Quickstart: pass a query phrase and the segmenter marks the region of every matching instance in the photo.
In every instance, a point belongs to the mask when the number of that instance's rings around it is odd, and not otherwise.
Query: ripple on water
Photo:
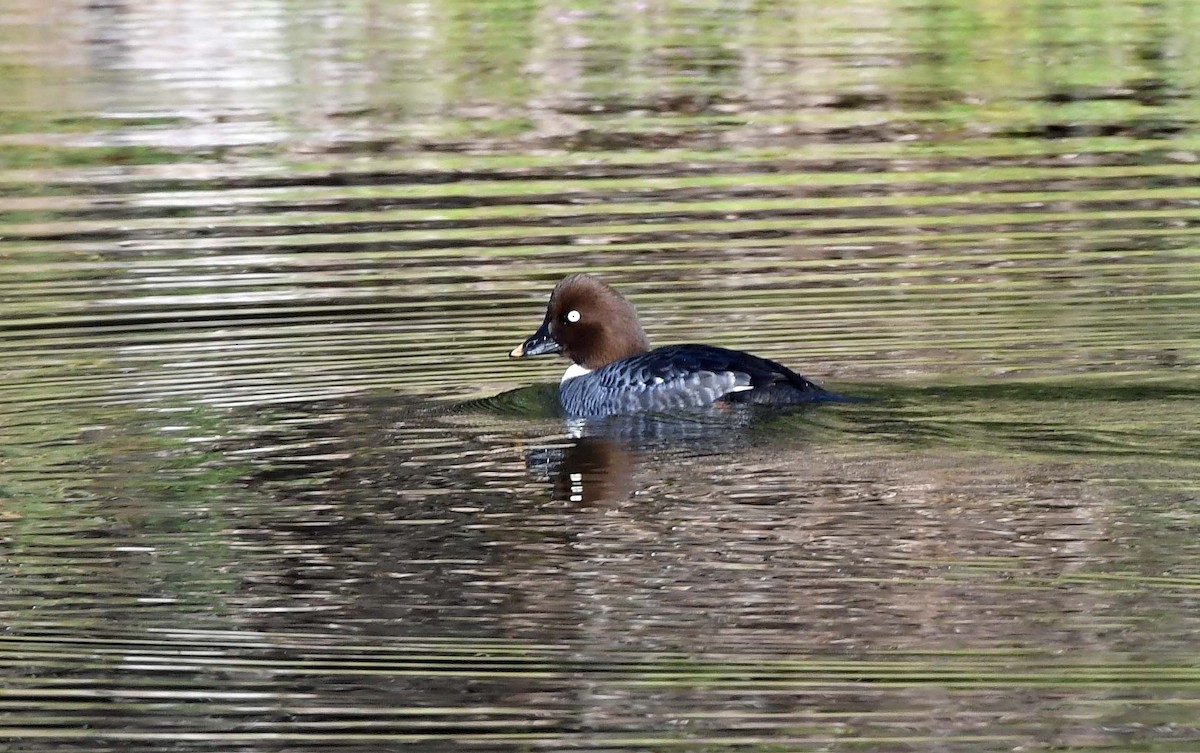
[[[1200,297],[1195,271],[1198,182],[1190,59],[1197,28],[1179,3],[1063,3],[1051,25],[1027,2],[1002,18],[941,3],[813,9],[785,3],[544,8],[515,4],[279,9],[270,3],[96,3],[45,11],[10,0],[0,47],[0,581],[0,735],[18,750],[639,749],[869,746],[993,750],[1021,747],[1190,749],[1196,739],[1200,445],[1194,424]],[[774,415],[737,413],[564,424],[554,408],[559,361],[510,362],[505,354],[540,321],[549,289],[565,273],[598,272],[637,304],[654,343],[701,341],[759,352],[863,402]]]

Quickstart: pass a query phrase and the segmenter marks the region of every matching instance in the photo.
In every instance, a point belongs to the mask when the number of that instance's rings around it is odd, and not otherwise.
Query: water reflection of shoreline
[[[797,652],[828,642],[857,647],[943,645],[951,634],[964,644],[1002,642],[1025,621],[1053,621],[1074,646],[1092,623],[1054,612],[1070,599],[1045,586],[1093,561],[1121,512],[1081,465],[977,454],[945,440],[930,449],[858,435],[850,443],[832,424],[862,409],[815,410],[761,425],[736,412],[682,417],[645,416],[578,423],[480,413],[423,413],[429,406],[352,398],[248,414],[241,434],[212,453],[223,469],[241,469],[228,502],[220,485],[202,502],[207,516],[223,521],[230,559],[211,562],[240,587],[221,596],[227,611],[261,630],[327,629],[332,623],[365,634],[420,633],[572,640],[594,631],[589,610],[604,603],[609,625],[629,621],[614,640],[677,641],[711,649],[767,641]],[[1008,595],[1016,575],[1033,583],[1018,603]],[[122,499],[119,489],[96,489],[104,499]],[[1090,615],[1082,600],[1072,614]]]
[[[589,731],[621,729],[631,718],[655,728],[674,718],[694,718],[699,727],[734,709],[772,719],[914,713],[943,730],[966,731],[995,709],[1035,711],[1057,697],[1024,687],[955,692],[926,678],[950,664],[956,678],[1042,671],[1039,657],[1063,655],[1081,663],[1164,643],[1164,635],[1111,630],[1134,615],[1178,609],[1179,592],[1168,587],[1127,594],[1078,578],[1098,564],[1118,569],[1110,535],[1137,520],[1085,479],[1085,465],[973,455],[947,441],[931,449],[813,432],[835,411],[819,411],[767,429],[727,413],[684,422],[677,417],[644,417],[575,424],[481,414],[433,416],[391,399],[350,399],[226,416],[242,438],[210,456],[214,463],[251,469],[229,483],[206,477],[214,492],[203,500],[205,514],[225,523],[211,538],[223,545],[198,573],[221,572],[225,587],[177,579],[183,600],[212,590],[222,609],[171,614],[171,628],[216,624],[264,637],[258,661],[292,655],[345,658],[313,672],[341,698],[366,699],[377,706],[535,708],[539,723]],[[148,580],[145,570],[175,557],[165,537],[161,555],[123,566],[121,584],[130,591]],[[312,676],[279,676],[274,686],[295,693],[312,693]],[[132,519],[118,502],[132,494],[97,488],[108,512]],[[113,624],[144,622],[146,610],[115,606]],[[191,564],[205,532],[179,533]],[[151,455],[164,479],[188,473]],[[1086,705],[1106,700],[1105,690],[1075,692]],[[1181,619],[1168,639],[1182,641],[1192,633]],[[1013,654],[1012,646],[1037,645],[1038,655]],[[407,643],[415,645],[380,655],[376,646]],[[115,483],[147,472],[99,475]],[[898,684],[895,672],[910,672],[916,680]]]

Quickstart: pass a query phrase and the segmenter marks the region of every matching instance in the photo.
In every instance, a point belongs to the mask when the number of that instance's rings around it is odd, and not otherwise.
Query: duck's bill
[[[548,325],[544,324],[540,329],[509,353],[510,358],[530,357],[547,354],[561,353],[561,346],[550,337]]]

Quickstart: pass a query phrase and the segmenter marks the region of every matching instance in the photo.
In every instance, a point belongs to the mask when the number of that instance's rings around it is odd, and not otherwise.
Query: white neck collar
[[[578,364],[572,363],[572,365],[566,369],[559,384],[564,383],[572,379],[591,373],[592,370],[584,367]]]

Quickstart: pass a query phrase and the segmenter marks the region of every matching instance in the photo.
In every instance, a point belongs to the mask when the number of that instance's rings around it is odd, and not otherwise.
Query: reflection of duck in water
[[[585,504],[618,501],[628,497],[635,489],[634,477],[644,459],[652,457],[660,461],[669,457],[685,459],[714,454],[722,454],[750,443],[750,437],[744,430],[750,425],[750,416],[744,412],[707,408],[677,411],[669,414],[653,413],[568,419],[566,424],[568,440],[525,450],[526,463],[530,469],[553,482],[555,499]]]
[[[633,488],[633,476],[645,458],[660,460],[722,454],[752,444],[757,433],[754,428],[759,419],[777,417],[757,416],[754,412],[714,406],[624,415],[561,418],[557,385],[533,384],[488,397],[470,400],[459,404],[456,410],[543,421],[554,418],[551,433],[517,440],[527,469],[534,475],[553,483],[556,500],[586,502],[619,499]],[[791,416],[777,416],[793,425]]]
[[[526,460],[529,467],[552,483],[554,499],[575,504],[589,505],[604,502],[618,502],[629,497],[634,489],[633,479],[641,459],[639,452],[620,443],[597,437],[584,437],[574,440],[570,445],[535,448],[527,451]]]
[[[668,411],[727,403],[784,405],[842,400],[839,396],[825,390],[781,364],[743,352],[707,345],[676,345],[651,349],[633,306],[615,290],[592,276],[580,274],[564,278],[552,292],[544,321],[537,332],[511,351],[511,358],[560,353],[572,361],[559,386],[559,398],[563,409],[569,416],[588,417]]]

